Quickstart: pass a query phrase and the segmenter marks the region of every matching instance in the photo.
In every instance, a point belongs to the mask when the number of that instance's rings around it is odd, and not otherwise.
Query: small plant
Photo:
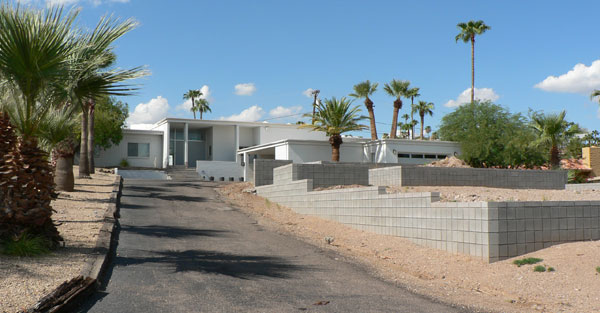
[[[269,199],[265,199],[265,204],[267,208],[270,208],[271,204],[270,200]]]
[[[548,198],[545,194],[542,198],[542,201],[548,201]]]
[[[129,163],[128,163],[127,159],[122,159],[119,164],[120,166],[121,167],[126,168],[124,167],[129,167]]]
[[[548,267],[547,270],[549,272],[554,272],[555,270],[555,268],[553,267]]]
[[[540,262],[544,260],[543,259],[530,257],[531,258],[526,258],[518,260],[513,261],[513,264],[518,265],[518,267],[521,267],[522,265],[535,264]]]
[[[23,233],[22,235],[17,238],[11,239],[7,239],[3,240],[0,246],[2,254],[14,256],[24,257],[28,257],[37,256],[49,253],[49,244],[48,240],[43,237],[39,236],[33,236],[27,233]]]
[[[596,272],[600,274],[600,266],[597,266],[596,268]]]
[[[542,265],[536,265],[533,270],[535,271],[533,272],[546,272],[546,267]]]

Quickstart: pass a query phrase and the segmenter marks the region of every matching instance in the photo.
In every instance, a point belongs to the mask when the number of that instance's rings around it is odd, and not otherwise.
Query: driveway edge
[[[104,274],[109,264],[112,253],[116,247],[116,240],[115,236],[118,229],[118,219],[120,216],[120,203],[123,185],[123,179],[119,174],[114,178],[113,187],[109,200],[108,207],[103,217],[103,225],[99,232],[97,240],[90,259],[86,263],[78,276],[62,284],[40,299],[41,300],[25,312],[37,313],[40,312],[70,312],[91,294],[97,290],[103,282]]]

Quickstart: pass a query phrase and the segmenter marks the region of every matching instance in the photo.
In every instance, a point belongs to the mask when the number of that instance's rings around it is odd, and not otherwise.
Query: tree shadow
[[[174,273],[183,272],[194,272],[223,275],[245,280],[259,277],[280,278],[286,278],[290,277],[288,273],[305,269],[306,267],[296,265],[286,262],[284,258],[264,256],[237,255],[213,251],[197,250],[188,250],[184,251],[161,251],[157,252],[145,251],[156,256],[142,257],[125,257],[117,256],[115,262],[115,266],[132,266],[149,263],[165,265],[173,269]]]
[[[134,233],[146,236],[157,237],[177,238],[196,237],[208,237],[225,236],[223,235],[229,231],[216,230],[208,229],[196,229],[180,227],[166,226],[153,225],[145,226],[133,226],[121,225],[121,231],[125,232]]]
[[[123,209],[144,209],[148,208],[148,206],[136,204],[130,203],[121,202],[120,208]]]
[[[175,195],[161,194],[153,192],[149,192],[151,193],[140,195],[135,195],[123,193],[123,197],[147,198],[153,198],[168,201],[174,201],[195,202],[204,202],[208,200],[204,197],[193,196]]]
[[[131,185],[127,185],[124,187],[124,191],[144,192],[162,192],[167,190],[165,188],[149,186]]]

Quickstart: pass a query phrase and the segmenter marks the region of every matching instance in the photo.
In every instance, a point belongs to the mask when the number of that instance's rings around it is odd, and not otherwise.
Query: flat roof
[[[175,118],[171,118],[167,117],[155,123],[155,127],[157,127],[168,122],[174,122],[195,124],[216,125],[229,125],[252,126],[256,127],[261,126],[286,127],[291,127],[298,128],[299,124],[284,124],[280,123],[258,122],[232,121],[222,120],[201,120],[195,119]]]

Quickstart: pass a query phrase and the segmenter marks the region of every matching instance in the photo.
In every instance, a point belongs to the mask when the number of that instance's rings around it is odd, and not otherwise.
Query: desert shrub
[[[122,159],[119,164],[120,167],[129,167],[129,163],[128,163],[127,159]]]
[[[513,261],[513,264],[518,265],[519,267],[523,265],[535,264],[540,262],[544,260],[543,259],[530,257],[531,258],[526,258],[518,260]]]
[[[596,267],[597,274],[598,272],[600,275],[600,266]]]
[[[535,266],[533,270],[535,271],[533,272],[546,272],[546,267],[542,265],[539,265]]]
[[[489,101],[476,101],[461,106],[451,113],[444,116],[439,129],[439,135],[442,140],[456,141],[460,143],[462,152],[460,158],[473,167],[499,167],[503,168],[524,166],[528,168],[544,164],[547,160],[546,151],[533,144],[536,139],[535,134],[529,126],[526,118],[520,114],[512,114],[506,109]]]
[[[575,183],[573,184],[582,183],[586,183],[588,174],[589,173],[578,170],[569,170],[568,173],[568,183]]]
[[[49,253],[51,243],[46,239],[42,236],[34,236],[24,231],[20,236],[16,238],[8,239],[3,240],[0,244],[0,250],[2,254],[14,256],[25,257],[37,256]]]

